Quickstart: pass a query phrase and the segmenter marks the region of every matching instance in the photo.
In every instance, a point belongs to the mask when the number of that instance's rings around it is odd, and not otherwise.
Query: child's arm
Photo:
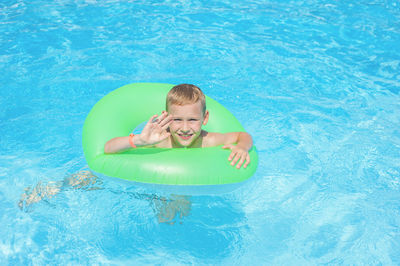
[[[252,137],[248,133],[244,132],[233,132],[224,134],[218,133],[207,133],[210,135],[209,140],[205,146],[217,146],[222,144],[225,145],[221,148],[227,149],[231,149],[231,153],[228,159],[233,167],[237,162],[236,168],[240,169],[242,165],[245,169],[250,162],[250,157],[248,152],[251,148],[253,144]]]
[[[153,145],[158,143],[168,138],[170,134],[167,129],[172,121],[172,117],[167,112],[163,112],[162,115],[157,118],[157,115],[153,115],[147,123],[142,132],[138,135],[134,135],[133,139],[133,143],[137,146],[144,146]],[[117,137],[110,140],[105,144],[104,151],[106,153],[114,153],[131,148],[129,141],[129,136],[122,137]]]

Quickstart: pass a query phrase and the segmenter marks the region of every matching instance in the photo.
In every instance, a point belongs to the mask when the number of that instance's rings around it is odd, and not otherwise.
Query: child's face
[[[183,147],[187,147],[191,146],[194,142],[201,134],[201,129],[202,125],[206,125],[208,121],[208,111],[203,115],[201,103],[197,102],[193,104],[181,105],[169,105],[169,113],[173,118],[173,122],[169,125],[170,132],[174,142],[179,146]]]

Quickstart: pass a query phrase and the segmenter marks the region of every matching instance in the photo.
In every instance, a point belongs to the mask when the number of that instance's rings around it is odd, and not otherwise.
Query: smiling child
[[[197,148],[224,145],[222,148],[231,150],[228,160],[239,169],[242,165],[245,169],[250,162],[249,152],[253,143],[251,136],[245,132],[235,132],[225,133],[209,132],[202,130],[202,126],[207,124],[210,115],[206,108],[205,96],[201,90],[197,86],[190,84],[181,84],[172,88],[167,95],[166,104],[166,110],[160,116],[154,115],[150,118],[143,130],[140,134],[113,138],[106,143],[104,149],[104,153],[116,153],[134,147],[142,146],[164,148]]]

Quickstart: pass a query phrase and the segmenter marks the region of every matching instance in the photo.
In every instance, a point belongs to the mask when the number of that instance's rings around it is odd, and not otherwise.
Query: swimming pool
[[[201,264],[237,265],[400,264],[400,127],[400,51],[400,7],[398,1],[239,1],[77,1],[1,1],[0,6],[0,66],[2,71],[0,99],[0,264],[164,264],[168,265]],[[79,186],[72,180],[89,177],[82,170],[86,166],[81,147],[81,132],[84,119],[93,105],[109,91],[132,82],[194,83],[229,109],[252,135],[259,152],[259,167],[254,177],[232,193],[186,197],[163,195],[138,185],[100,176]],[[19,203],[26,187],[32,187],[27,192],[49,193],[42,200],[28,205],[25,198]],[[52,197],[46,186],[59,192]]]

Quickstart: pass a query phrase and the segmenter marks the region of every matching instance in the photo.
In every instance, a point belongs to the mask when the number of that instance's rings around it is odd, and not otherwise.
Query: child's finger
[[[246,156],[242,155],[239,162],[236,167],[238,169],[240,169],[243,164],[243,163],[245,159],[245,157]]]
[[[229,162],[230,161],[233,159],[236,154],[236,152],[232,151],[230,154],[230,156],[228,158]]]
[[[172,119],[169,121],[163,126],[162,127],[163,130],[167,130],[169,126],[170,126],[173,121]]]
[[[164,127],[166,124],[171,122],[172,120],[172,116],[169,115],[167,116],[161,121],[159,125],[164,128]]]
[[[153,120],[159,115],[156,114],[154,115],[149,119],[148,124],[151,123],[149,124],[153,123]]]
[[[234,166],[240,158],[240,154],[236,153],[236,154],[231,163],[232,166]]]
[[[174,120],[171,120],[168,122],[163,126],[162,125],[162,130],[165,130],[166,131],[173,121]]]
[[[153,121],[157,116],[158,115],[153,115],[149,120],[142,131],[142,132],[146,132],[146,131],[150,130],[151,127],[153,123]]]
[[[164,111],[163,111],[161,115],[161,117],[167,117],[168,116],[168,112]]]
[[[244,166],[244,168],[246,168],[250,162],[250,157],[248,153],[246,157],[246,162]]]
[[[163,112],[156,120],[157,123],[160,124],[162,123],[165,118],[166,118],[168,114],[165,112]]]

